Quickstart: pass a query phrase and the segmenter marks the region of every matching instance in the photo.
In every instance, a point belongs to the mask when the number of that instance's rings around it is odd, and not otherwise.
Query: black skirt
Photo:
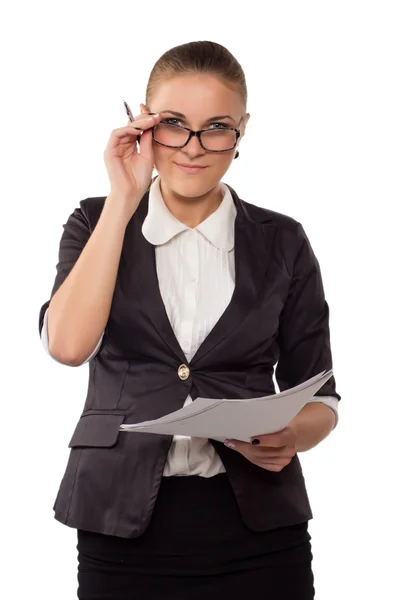
[[[150,524],[141,536],[131,539],[78,530],[78,600],[214,600],[226,597],[230,600],[248,598],[250,594],[261,600],[312,600],[314,596],[311,543],[307,522],[266,532],[255,532],[247,527],[242,519],[226,473],[209,478],[196,476],[163,478]]]

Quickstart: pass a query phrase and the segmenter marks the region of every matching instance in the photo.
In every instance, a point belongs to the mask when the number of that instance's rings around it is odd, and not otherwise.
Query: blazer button
[[[183,364],[181,364],[178,369],[178,376],[179,376],[181,380],[185,380],[189,377],[190,371],[187,365]]]

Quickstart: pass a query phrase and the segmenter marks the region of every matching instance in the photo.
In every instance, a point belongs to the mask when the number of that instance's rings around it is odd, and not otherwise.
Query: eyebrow
[[[212,117],[205,121],[205,123],[209,123],[213,121],[224,119],[229,119],[235,122],[232,116],[228,115],[218,115]],[[174,111],[166,109],[159,112],[161,113],[165,113],[163,112],[169,113],[186,120],[186,119],[185,115],[179,112]]]

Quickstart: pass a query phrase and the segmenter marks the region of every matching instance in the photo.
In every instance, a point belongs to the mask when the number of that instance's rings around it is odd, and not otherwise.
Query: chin
[[[189,181],[182,181],[175,177],[168,182],[169,187],[177,194],[188,197],[196,197],[201,196],[206,194],[218,184],[218,182],[212,182],[203,179],[202,182],[199,177],[194,180],[194,177],[188,177]]]

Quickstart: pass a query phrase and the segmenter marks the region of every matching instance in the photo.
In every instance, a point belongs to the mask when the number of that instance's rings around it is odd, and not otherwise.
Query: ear
[[[250,118],[250,113],[246,113],[246,114],[243,119],[241,129],[241,135],[240,140],[244,135],[246,130],[246,126],[248,121]]]

